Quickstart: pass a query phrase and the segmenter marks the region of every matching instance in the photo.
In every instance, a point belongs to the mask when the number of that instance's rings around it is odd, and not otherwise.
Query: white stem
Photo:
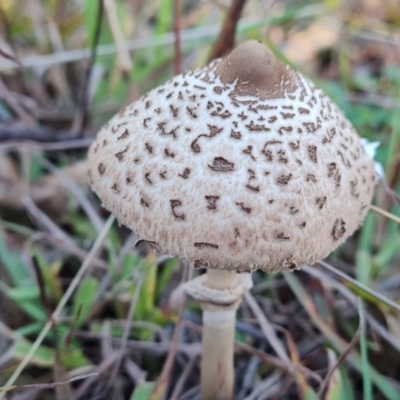
[[[205,310],[203,313],[202,354],[201,371],[201,386],[202,400],[232,400],[233,396],[234,376],[234,338],[236,310],[220,311],[211,311]]]
[[[216,269],[207,269],[206,280],[204,285],[210,288],[215,289],[223,290],[224,289],[230,289],[236,287],[238,284],[238,275],[235,271],[231,271]]]
[[[201,384],[202,400],[232,400],[233,396],[234,378],[234,340],[236,309],[230,310],[224,310],[224,307],[214,305],[212,310],[204,310],[203,315],[202,350],[201,375]],[[212,269],[208,269],[207,276],[204,285],[210,288],[220,290],[235,288],[239,282],[237,273],[222,270]]]

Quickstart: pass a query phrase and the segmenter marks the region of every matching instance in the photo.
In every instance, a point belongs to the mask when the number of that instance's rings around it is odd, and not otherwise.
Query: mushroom
[[[235,313],[245,291],[252,287],[249,272],[259,269],[269,272],[296,269],[324,258],[360,226],[367,212],[374,191],[375,175],[373,162],[364,151],[356,131],[334,103],[306,77],[277,60],[267,48],[255,41],[249,41],[240,45],[227,57],[215,61],[203,68],[176,76],[128,106],[103,127],[89,151],[89,177],[91,185],[106,207],[116,215],[119,221],[135,231],[158,252],[188,260],[196,268],[207,268],[207,273],[185,284],[186,291],[201,303],[204,311],[202,378],[202,399],[231,399],[233,389],[233,342]]]

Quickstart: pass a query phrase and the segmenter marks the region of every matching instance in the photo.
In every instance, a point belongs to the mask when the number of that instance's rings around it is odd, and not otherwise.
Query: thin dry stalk
[[[98,365],[96,369],[96,375],[86,380],[79,388],[75,393],[76,399],[82,398],[85,394],[85,399],[87,399],[87,391],[93,383],[97,380],[98,380],[99,375],[100,375],[108,371],[113,364],[115,363],[119,356],[119,352],[116,352],[112,354]]]
[[[129,89],[129,95],[130,101],[134,101],[138,98],[138,94],[136,89],[131,80],[131,72],[133,67],[133,63],[129,51],[125,45],[125,39],[121,28],[121,24],[119,20],[117,10],[117,6],[115,0],[103,0],[105,5],[106,10],[110,28],[117,50],[120,65],[122,72],[122,79],[128,83]]]
[[[338,360],[337,361],[328,372],[324,380],[321,384],[317,394],[318,398],[322,398],[322,396],[330,382],[332,376],[336,370],[346,359],[349,354],[351,353],[358,341],[361,333],[361,320],[360,318],[360,323],[356,333],[346,349],[342,352]]]
[[[369,207],[370,207],[370,209],[381,215],[385,216],[385,217],[390,219],[400,224],[400,217],[399,217],[384,210],[376,206],[371,204]]]
[[[41,151],[64,151],[78,149],[85,149],[89,147],[95,138],[95,136],[78,139],[68,140],[61,142],[53,142],[41,143],[36,141],[30,140],[11,140],[4,143],[0,144],[0,153],[7,152],[12,150],[21,149],[25,149]]]
[[[240,18],[241,14],[246,3],[246,0],[232,0],[232,4],[228,11],[222,28],[220,32],[212,50],[209,56],[209,62],[215,59],[223,56],[233,49],[234,45],[236,27]]]
[[[36,124],[35,120],[26,112],[18,102],[13,95],[8,89],[0,78],[0,98],[3,98],[5,101],[24,123],[27,127],[34,127]]]
[[[383,295],[376,291],[368,287],[354,279],[345,274],[329,264],[323,261],[319,261],[318,264],[322,266],[325,269],[331,272],[343,280],[348,282],[367,293],[376,298],[389,307],[399,312],[400,312],[400,305]]]
[[[97,56],[97,48],[100,38],[102,23],[103,19],[104,7],[103,0],[98,0],[98,12],[95,31],[95,36],[93,45],[91,51],[91,55],[89,61],[83,86],[72,127],[72,131],[76,136],[81,132],[83,127],[86,115],[86,111],[88,100],[88,91],[89,83],[94,64]]]
[[[302,270],[312,276],[325,283],[339,292],[357,309],[358,305],[358,297],[349,289],[346,286],[332,278],[332,277],[320,270],[309,266],[303,266]],[[396,350],[400,352],[400,340],[394,336],[379,322],[366,310],[365,315],[367,320],[371,328],[375,331],[384,339],[393,346]]]
[[[192,357],[189,361],[185,367],[180,377],[177,382],[170,398],[170,400],[177,400],[181,394],[185,384],[189,376],[196,364],[198,360],[197,357]]]
[[[291,371],[293,370],[293,366],[291,364],[290,359],[284,347],[279,339],[276,335],[274,329],[266,317],[254,298],[250,293],[246,293],[244,297],[247,303],[253,312],[256,317],[263,332],[278,356],[283,361],[288,364],[288,370]]]
[[[106,11],[111,32],[115,43],[117,48],[118,56],[120,64],[123,74],[129,75],[132,68],[132,61],[129,52],[124,45],[125,41],[121,28],[120,23],[118,19],[117,8],[114,0],[103,0]]]
[[[163,356],[171,351],[171,342],[165,342],[142,341],[128,340],[126,346],[127,348],[127,352],[133,352],[134,354],[138,354],[138,352],[147,352],[159,356]],[[198,343],[194,343],[190,344],[186,343],[177,343],[177,351],[184,353],[188,357],[190,358],[198,356],[201,354],[201,345]],[[77,337],[92,339],[102,340],[105,338],[103,335],[85,331],[77,331],[76,334]],[[114,344],[120,346],[122,340],[121,338],[107,337]]]
[[[96,211],[91,203],[87,198],[80,187],[62,170],[58,168],[46,159],[41,156],[40,161],[41,165],[58,178],[63,184],[65,188],[67,188],[76,199],[80,205],[90,221],[95,228],[98,234],[101,230],[104,223]],[[83,164],[84,169],[86,169],[86,163]]]
[[[131,331],[132,324],[133,318],[140,293],[144,279],[142,275],[137,279],[134,295],[132,296],[127,316],[126,320],[120,348],[120,356],[115,363],[109,382],[109,386],[112,386],[114,383],[120,367],[123,356],[124,356],[130,331]]]
[[[175,37],[174,46],[175,53],[174,56],[174,62],[175,76],[181,73],[182,60],[181,47],[181,0],[174,0],[174,39]]]
[[[162,395],[166,389],[169,381],[172,369],[178,349],[179,343],[179,337],[182,324],[183,316],[186,304],[186,293],[179,309],[178,317],[176,322],[172,339],[170,346],[170,350],[168,354],[167,359],[164,364],[161,374],[157,382],[156,388],[154,390],[151,399],[158,399],[162,397]]]
[[[40,225],[51,233],[51,234],[67,243],[71,246],[75,247],[76,246],[73,240],[56,224],[41,210],[39,209],[30,196],[24,196],[22,201],[25,206],[27,211],[34,220]]]

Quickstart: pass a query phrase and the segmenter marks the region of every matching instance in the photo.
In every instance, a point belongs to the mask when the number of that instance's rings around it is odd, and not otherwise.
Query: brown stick
[[[89,64],[87,68],[82,90],[80,96],[78,103],[76,112],[71,129],[75,134],[80,135],[79,132],[81,132],[85,121],[86,115],[86,111],[88,100],[88,91],[89,83],[93,68],[97,55],[97,48],[98,44],[99,44],[102,26],[104,9],[104,5],[103,0],[98,0],[98,11],[96,24],[95,31],[94,42],[92,46],[91,55],[89,60]]]
[[[22,140],[29,140],[37,142],[49,142],[58,143],[73,140],[80,136],[92,137],[94,139],[96,132],[80,132],[76,134],[69,130],[54,130],[42,127],[41,128],[29,127],[10,127],[4,126],[0,124],[0,143],[11,140],[21,141]]]
[[[222,28],[211,52],[209,56],[209,61],[223,56],[230,51],[231,51],[234,45],[235,33],[236,27],[246,2],[246,0],[232,0],[232,4],[228,11]]]
[[[181,0],[174,0],[174,35],[175,39],[174,44],[175,55],[174,56],[174,62],[175,76],[181,73],[182,58],[181,49],[181,37],[180,33],[181,29]]]

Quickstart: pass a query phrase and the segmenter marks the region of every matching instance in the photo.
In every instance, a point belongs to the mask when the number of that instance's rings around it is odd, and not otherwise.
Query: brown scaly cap
[[[120,222],[134,230],[158,252],[187,259],[196,266],[244,271],[259,268],[270,272],[295,268],[322,259],[356,230],[363,221],[373,194],[375,179],[373,162],[365,153],[355,130],[332,101],[301,74],[281,63],[261,44],[251,41],[238,46],[230,55],[203,68],[177,76],[130,105],[103,127],[89,151],[89,178],[92,186],[107,208],[116,214]]]
[[[220,61],[215,73],[220,76],[221,81],[227,84],[231,84],[238,80],[238,90],[241,95],[249,94],[252,95],[257,94],[261,99],[281,97],[283,92],[289,93],[296,89],[295,75],[293,70],[289,69],[286,65],[278,61],[269,49],[256,41],[247,41],[240,45],[229,55]]]

